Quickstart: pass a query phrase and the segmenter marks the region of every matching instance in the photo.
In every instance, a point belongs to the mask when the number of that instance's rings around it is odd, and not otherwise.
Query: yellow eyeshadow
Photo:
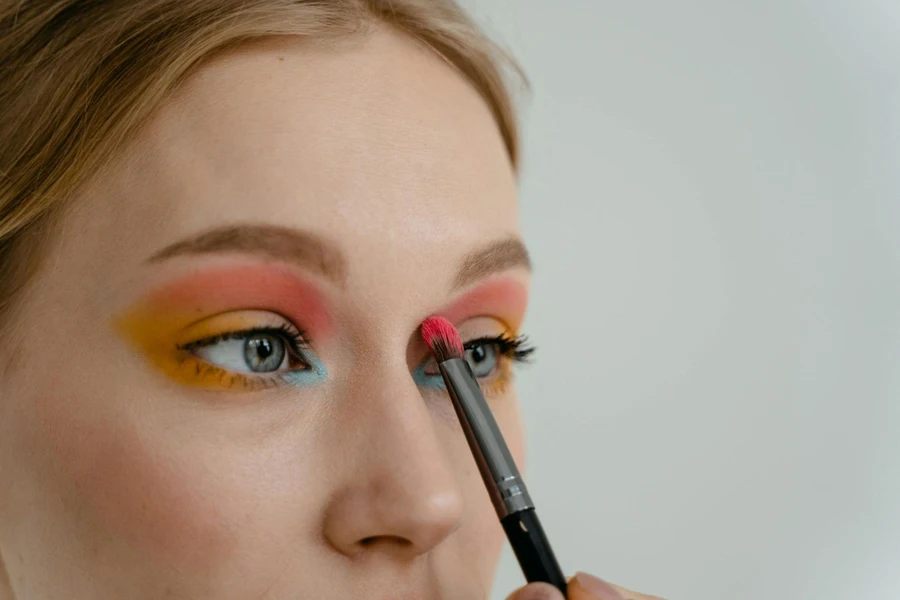
[[[507,391],[513,379],[512,367],[510,358],[504,356],[499,359],[498,373],[495,376],[488,380],[481,383],[482,390],[485,396],[497,396],[501,395]]]
[[[184,345],[197,341],[212,338],[234,332],[245,331],[265,327],[278,326],[279,322],[274,322],[269,313],[258,311],[242,311],[235,313],[228,313],[211,317],[184,327],[177,336],[175,345]]]
[[[192,316],[171,311],[162,311],[144,306],[124,315],[115,322],[116,329],[135,348],[145,355],[153,365],[169,378],[181,384],[213,390],[244,390],[259,389],[274,386],[276,382],[261,376],[248,377],[243,374],[231,372],[204,361],[182,347],[187,344],[237,331],[243,331],[272,324],[272,314],[258,311],[245,311],[214,316],[197,322],[191,322]]]
[[[514,377],[513,370],[514,359],[506,355],[499,355],[498,360],[498,366],[496,375],[489,380],[481,382],[481,386],[483,391],[486,396],[498,396],[503,394],[507,391]],[[513,339],[517,339],[519,335],[518,327],[508,326],[500,335]]]

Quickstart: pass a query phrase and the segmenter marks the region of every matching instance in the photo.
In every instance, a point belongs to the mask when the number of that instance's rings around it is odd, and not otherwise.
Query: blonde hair
[[[179,84],[204,60],[237,44],[269,36],[294,35],[316,38],[344,36],[362,31],[365,25],[380,22],[395,27],[430,48],[467,78],[484,99],[494,114],[514,168],[518,158],[517,125],[510,95],[504,83],[504,65],[518,71],[510,58],[487,38],[453,0],[0,0],[0,193],[0,321],[36,269],[55,215],[81,183],[128,141]]]

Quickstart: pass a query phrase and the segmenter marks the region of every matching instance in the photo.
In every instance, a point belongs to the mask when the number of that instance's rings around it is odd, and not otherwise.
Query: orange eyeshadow
[[[200,359],[184,346],[193,342],[233,333],[274,326],[281,322],[273,313],[303,328],[313,337],[329,336],[333,329],[333,322],[318,291],[286,268],[257,266],[208,271],[180,278],[151,293],[114,320],[117,331],[168,377],[182,384],[217,390],[233,389],[237,391],[275,385],[275,381],[230,372]],[[294,378],[297,382],[312,382],[311,374],[324,376],[324,367],[312,358],[310,369]]]

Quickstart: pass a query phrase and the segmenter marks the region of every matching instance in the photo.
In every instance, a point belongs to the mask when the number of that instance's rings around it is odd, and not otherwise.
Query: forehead
[[[372,262],[416,269],[446,264],[448,272],[472,248],[518,231],[514,178],[498,128],[484,101],[465,79],[434,54],[399,34],[379,31],[344,43],[321,45],[290,38],[251,44],[207,64],[183,85],[137,141],[119,177],[119,193],[127,197],[129,228],[139,227],[146,235],[130,240],[131,249],[149,256],[164,245],[218,226],[241,222],[268,223],[305,229],[336,241],[347,255],[351,277],[372,273]]]

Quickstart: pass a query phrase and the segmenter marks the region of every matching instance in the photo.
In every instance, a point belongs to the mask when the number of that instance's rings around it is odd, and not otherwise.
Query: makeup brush
[[[540,523],[530,496],[477,381],[465,357],[465,350],[457,330],[449,321],[440,317],[430,317],[421,324],[422,335],[436,360],[458,417],[496,511],[513,550],[528,582],[547,582],[566,594],[567,582]]]

